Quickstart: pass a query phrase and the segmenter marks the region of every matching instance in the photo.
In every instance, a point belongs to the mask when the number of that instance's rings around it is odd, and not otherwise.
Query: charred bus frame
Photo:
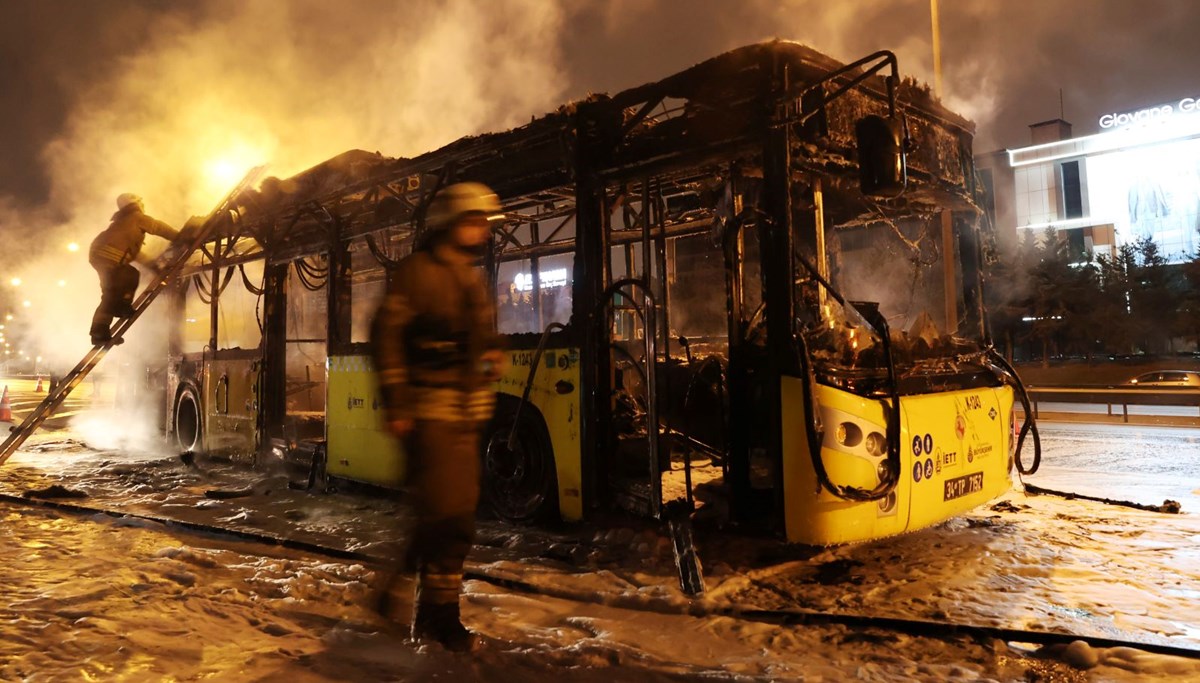
[[[287,180],[274,180],[243,196],[176,292],[180,319],[188,296],[198,296],[210,313],[206,349],[185,352],[178,333],[171,343],[168,426],[183,447],[251,454],[306,455],[332,475],[390,486],[402,478],[402,458],[374,426],[367,346],[352,321],[365,315],[353,292],[365,253],[376,262],[373,287],[422,230],[423,208],[440,186],[463,179],[488,183],[503,199],[505,218],[486,263],[495,288],[501,269],[525,261],[535,330],[509,336],[515,366],[497,388],[501,402],[485,448],[485,494],[505,517],[527,519],[550,513],[577,520],[591,510],[619,504],[657,517],[663,513],[662,478],[672,451],[709,453],[720,466],[735,518],[762,521],[796,541],[830,544],[915,529],[1005,491],[1013,441],[1011,380],[988,360],[982,320],[970,124],[934,103],[922,88],[899,81],[894,57],[885,51],[844,66],[800,45],[777,41],[737,49],[653,84],[577,102],[511,131],[466,138],[410,160],[351,151]],[[952,368],[897,371],[884,314],[843,298],[831,284],[826,225],[866,225],[882,204],[891,215],[936,216],[954,266],[945,273],[947,333],[966,324],[979,330],[978,345],[954,349]],[[720,434],[698,439],[678,426],[680,384],[694,389],[692,340],[672,334],[672,245],[682,238],[709,239],[724,280],[705,292],[724,298],[724,338],[716,343],[714,415]],[[289,413],[289,343],[323,345],[325,414],[307,422]],[[218,322],[222,293],[235,277],[260,303],[261,341],[251,349],[220,348]],[[813,330],[824,330],[831,306],[841,309],[838,325],[876,336],[884,351],[862,366],[819,362]],[[946,449],[945,496],[919,492],[908,467],[922,467],[923,447],[907,442],[957,433],[959,450]],[[289,305],[298,281],[323,295],[325,338],[289,338]],[[569,253],[570,318],[554,319],[543,310],[541,261]],[[980,472],[951,471],[953,455],[972,447],[997,453]],[[991,412],[991,423],[962,425],[965,404]],[[843,429],[869,431],[874,447],[840,441]],[[686,503],[692,505],[691,463],[685,454]],[[252,262],[263,263],[261,286],[245,270]],[[626,468],[631,440],[645,460]],[[630,427],[628,393],[633,392],[637,426]]]

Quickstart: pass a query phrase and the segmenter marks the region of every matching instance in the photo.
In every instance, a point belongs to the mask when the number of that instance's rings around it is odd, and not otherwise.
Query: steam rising
[[[562,13],[558,6],[533,0],[361,3],[352,7],[316,0],[282,3],[245,3],[232,0],[218,0],[157,17],[146,31],[127,37],[141,46],[115,63],[79,96],[60,135],[42,152],[51,183],[48,208],[18,213],[0,200],[0,229],[7,234],[34,234],[40,238],[20,245],[10,240],[0,256],[4,279],[19,276],[23,282],[14,295],[24,345],[44,357],[39,370],[65,373],[88,350],[87,327],[100,294],[96,275],[87,262],[87,245],[108,224],[118,193],[131,191],[145,197],[146,212],[179,228],[190,216],[206,214],[252,165],[270,163],[270,173],[284,178],[348,149],[362,148],[393,156],[415,155],[467,134],[514,126],[550,109],[563,98],[564,85],[557,71]],[[130,332],[126,344],[109,355],[100,370],[142,372],[131,360],[165,358],[165,322],[147,314]],[[145,253],[152,255],[165,244],[149,236]]]

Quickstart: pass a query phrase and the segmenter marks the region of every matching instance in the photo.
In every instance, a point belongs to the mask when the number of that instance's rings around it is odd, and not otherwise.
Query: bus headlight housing
[[[838,424],[835,436],[837,443],[845,447],[851,448],[857,446],[862,440],[862,429],[856,424],[852,422],[846,421]]]
[[[866,438],[865,446],[867,450],[872,456],[880,457],[887,453],[887,441],[885,437],[878,432],[871,432]]]

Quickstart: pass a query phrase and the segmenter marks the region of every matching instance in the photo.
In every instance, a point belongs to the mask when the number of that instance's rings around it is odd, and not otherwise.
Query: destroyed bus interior
[[[990,355],[982,320],[970,124],[933,101],[925,89],[899,78],[895,57],[884,51],[845,66],[798,44],[776,41],[733,50],[657,82],[610,95],[594,95],[510,131],[468,137],[409,160],[352,150],[292,178],[268,180],[241,195],[174,291],[179,324],[170,361],[169,428],[182,448],[298,461],[319,475],[389,487],[403,482],[404,455],[382,430],[369,350],[369,324],[391,268],[422,239],[424,208],[440,186],[466,180],[487,183],[504,201],[485,266],[511,362],[497,385],[498,411],[483,440],[484,499],[502,518],[580,520],[597,510],[620,508],[655,517],[706,508],[745,528],[765,529],[798,543],[829,544],[876,538],[920,528],[991,500],[1010,486],[1014,379]]]

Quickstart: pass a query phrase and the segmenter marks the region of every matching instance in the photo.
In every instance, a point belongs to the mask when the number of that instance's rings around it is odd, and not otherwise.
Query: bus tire
[[[528,403],[518,412],[519,401],[501,398],[494,416],[483,434],[481,447],[482,467],[482,496],[485,503],[498,518],[514,522],[526,523],[546,520],[557,514],[557,480],[553,450],[545,424],[537,409]],[[508,449],[508,438],[515,421],[517,426],[513,449]]]
[[[172,424],[176,445],[183,452],[200,452],[203,448],[203,415],[202,404],[199,391],[192,384],[186,384],[179,391],[175,401]]]

